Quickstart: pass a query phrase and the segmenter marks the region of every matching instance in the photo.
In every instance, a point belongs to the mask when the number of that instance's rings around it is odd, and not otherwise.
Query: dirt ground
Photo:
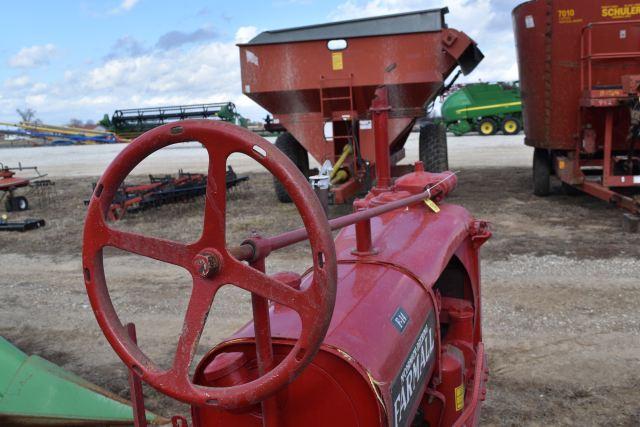
[[[640,425],[640,235],[623,234],[620,227],[621,212],[585,196],[570,197],[559,193],[543,199],[530,195],[530,169],[523,167],[469,167],[461,171],[459,187],[449,201],[466,206],[475,216],[492,221],[495,236],[483,248],[483,289],[484,335],[490,359],[490,383],[482,417],[484,425]],[[22,234],[0,234],[0,334],[28,353],[36,353],[121,396],[127,397],[127,380],[125,371],[96,324],[84,290],[80,261],[84,206],[95,178],[57,179],[57,203],[45,206],[36,199],[28,215],[47,218],[47,228]],[[191,284],[181,269],[113,251],[105,263],[111,294],[121,319],[136,322],[142,349],[161,364],[170,362]],[[232,195],[228,210],[229,243],[239,242],[254,229],[268,236],[301,224],[293,207],[276,203],[269,176],[251,173],[251,182]],[[165,207],[127,218],[117,226],[186,242],[198,235],[202,219],[202,201]],[[225,289],[214,305],[207,332],[199,348],[199,355],[249,319],[250,296],[236,289]],[[304,244],[270,256],[269,270],[304,270],[309,263]],[[184,406],[168,400],[147,387],[148,408],[166,416],[187,410]],[[333,209],[332,216],[345,210]]]

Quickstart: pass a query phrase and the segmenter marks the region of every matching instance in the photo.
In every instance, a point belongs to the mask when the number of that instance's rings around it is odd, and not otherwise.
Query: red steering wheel
[[[207,120],[190,120],[161,126],[142,135],[125,148],[109,166],[98,183],[91,199],[85,223],[83,241],[83,264],[86,289],[98,323],[113,348],[126,365],[154,388],[176,399],[195,405],[213,405],[232,409],[249,406],[265,399],[294,380],[315,356],[326,334],[334,307],[336,291],[336,259],[334,243],[327,219],[319,202],[305,178],[288,158],[263,138],[236,126],[222,122]],[[284,185],[301,215],[313,252],[313,279],[307,288],[296,289],[270,277],[233,256],[225,241],[226,162],[229,155],[235,152],[243,153],[260,163]],[[294,347],[278,365],[249,383],[228,387],[206,387],[193,384],[188,372],[216,292],[225,284],[232,284],[250,292],[254,295],[289,307],[299,314],[301,321],[301,334]],[[117,190],[125,178],[144,158],[164,147],[186,141],[197,141],[203,144],[209,155],[203,234],[196,242],[185,244],[112,229],[105,221],[109,207]],[[115,311],[108,292],[103,265],[103,248],[109,246],[179,266],[190,272],[193,279],[193,286],[172,366],[164,370],[150,360],[130,338]],[[263,331],[256,325],[258,346]]]

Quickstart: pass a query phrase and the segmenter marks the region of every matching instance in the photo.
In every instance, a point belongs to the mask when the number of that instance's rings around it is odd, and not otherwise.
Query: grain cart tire
[[[551,164],[550,154],[548,150],[535,147],[533,161],[533,178],[534,194],[541,197],[548,196],[550,192]]]
[[[502,127],[502,131],[504,135],[516,135],[520,133],[522,127],[520,122],[517,118],[509,117],[504,119],[501,126]]]
[[[498,132],[498,127],[496,123],[493,119],[489,118],[484,118],[479,122],[478,127],[479,134],[483,136],[489,136],[494,135]]]
[[[423,163],[426,171],[437,173],[443,172],[448,170],[448,157],[446,127],[443,123],[426,123],[420,128],[419,145],[419,158]]]
[[[291,133],[285,132],[278,136],[275,143],[276,147],[281,151],[295,164],[305,177],[309,178],[309,163],[307,151],[295,138]],[[280,183],[275,177],[273,180],[275,192],[278,199],[281,203],[291,203],[292,201],[289,195],[281,182]]]

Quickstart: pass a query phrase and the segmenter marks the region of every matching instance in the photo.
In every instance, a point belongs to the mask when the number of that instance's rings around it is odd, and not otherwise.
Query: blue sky
[[[240,93],[240,76],[236,42],[245,41],[260,31],[368,16],[432,8],[448,5],[451,11],[446,20],[452,27],[465,31],[478,41],[487,58],[475,73],[466,79],[471,81],[510,80],[517,77],[509,11],[519,2],[508,0],[277,0],[222,2],[191,0],[176,1],[154,0],[60,0],[56,1],[6,2],[3,6],[4,25],[0,29],[0,121],[17,121],[16,108],[33,108],[44,122],[61,125],[72,118],[96,120],[118,108],[233,100],[243,115],[256,119],[263,117],[265,112]]]

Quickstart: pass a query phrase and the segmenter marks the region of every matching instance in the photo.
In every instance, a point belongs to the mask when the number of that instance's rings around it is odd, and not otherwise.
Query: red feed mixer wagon
[[[263,32],[247,43],[239,46],[243,93],[271,113],[279,128],[287,131],[278,137],[276,144],[298,167],[305,175],[309,175],[308,153],[321,164],[328,160],[332,165],[328,173],[331,186],[330,192],[333,202],[340,204],[351,200],[354,195],[366,193],[376,179],[374,132],[371,122],[376,88],[382,84],[387,88],[390,111],[388,123],[388,146],[393,178],[409,171],[395,165],[405,156],[404,145],[417,119],[425,116],[425,109],[444,89],[446,79],[459,67],[464,74],[470,73],[484,57],[473,40],[462,32],[447,27],[444,19],[449,9],[443,8],[409,13]],[[420,157],[428,171],[441,172],[448,169],[445,128],[431,123],[421,131]],[[281,184],[275,182],[276,192],[281,202],[291,201]]]
[[[600,0],[534,0],[519,5],[513,12],[524,113],[526,144],[534,147],[534,192],[538,195],[547,195],[550,191],[550,176],[556,174],[568,191],[579,190],[621,207],[636,215],[640,212],[640,200],[636,194],[640,186],[640,104],[638,99],[640,90],[640,5]]]

